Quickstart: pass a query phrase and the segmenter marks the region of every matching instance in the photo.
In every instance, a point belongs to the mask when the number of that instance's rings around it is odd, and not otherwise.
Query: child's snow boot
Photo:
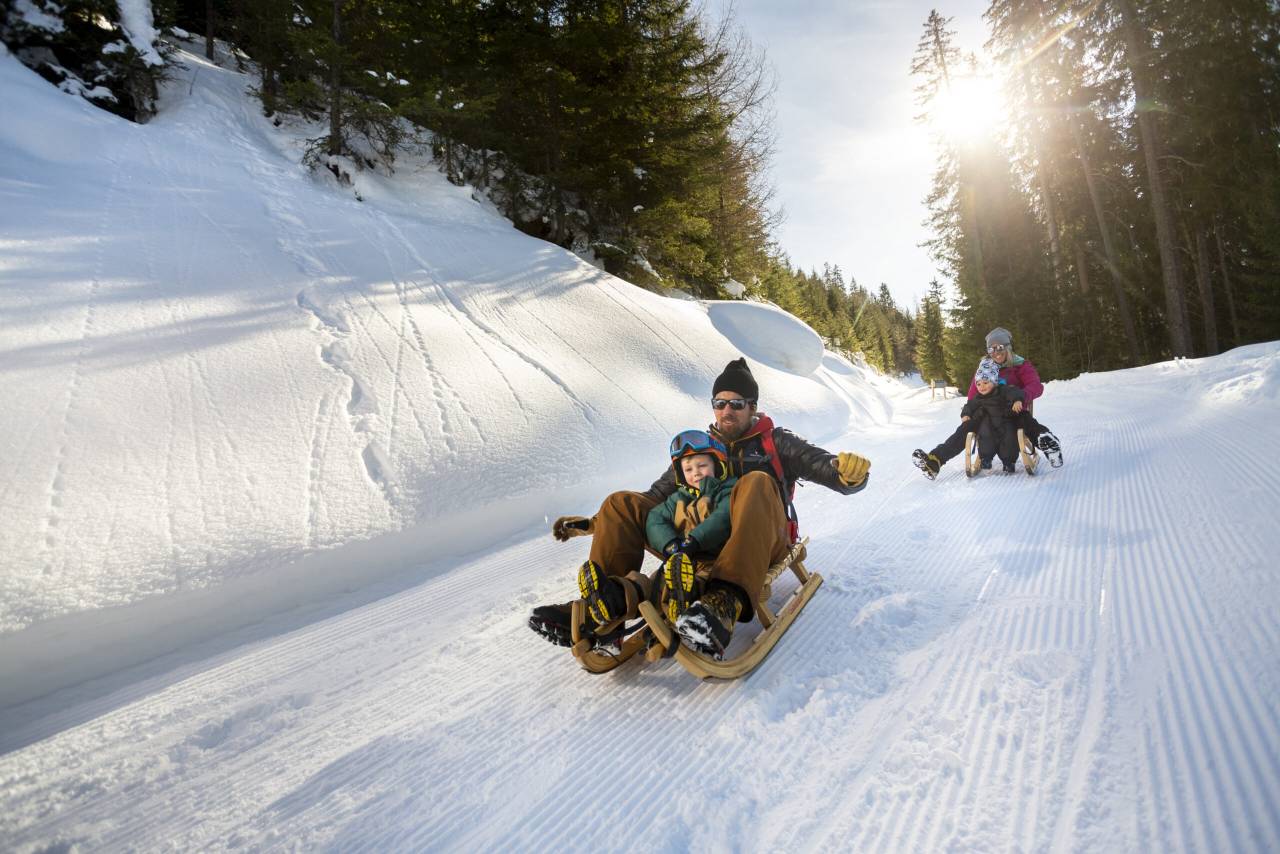
[[[584,601],[589,627],[605,626],[616,621],[634,619],[638,614],[638,603],[648,597],[649,587],[648,578],[637,572],[630,573],[624,578],[606,575],[598,563],[588,560],[579,568],[578,579],[579,591]]]
[[[1049,460],[1051,467],[1060,467],[1063,463],[1060,444],[1056,437],[1050,432],[1046,430],[1038,438],[1037,445],[1040,451],[1044,453],[1045,457]]]
[[[1016,469],[1016,464],[1011,462],[1003,462],[1002,466],[1004,473],[1010,474],[1015,473]]]
[[[743,610],[743,599],[732,585],[713,582],[709,589],[676,620],[675,627],[682,643],[695,652],[721,661],[731,639],[734,626]]]
[[[912,454],[914,463],[931,480],[935,478],[939,472],[942,465],[941,461],[936,454],[930,453],[926,454],[922,449],[915,449]]]
[[[993,460],[989,459],[979,461],[981,470],[991,470],[993,466]]]
[[[667,558],[662,567],[662,580],[664,599],[662,610],[669,622],[674,623],[698,597],[696,569],[690,557],[683,552],[676,552]]]

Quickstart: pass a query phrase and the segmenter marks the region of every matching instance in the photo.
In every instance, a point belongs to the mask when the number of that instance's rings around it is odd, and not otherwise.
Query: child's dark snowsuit
[[[963,451],[966,435],[970,432],[977,432],[979,458],[984,463],[989,463],[997,454],[1005,466],[1013,465],[1018,459],[1017,439],[1016,434],[1019,416],[1012,411],[1013,402],[1025,399],[1022,389],[1005,385],[996,385],[988,395],[977,394],[963,406],[961,416],[969,416],[971,420],[962,422],[949,437],[931,451],[943,464]]]

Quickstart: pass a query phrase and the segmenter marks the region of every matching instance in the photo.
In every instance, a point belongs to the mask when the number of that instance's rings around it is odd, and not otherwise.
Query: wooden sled
[[[1027,475],[1034,475],[1040,458],[1035,447],[1026,436],[1024,430],[1019,428],[1017,432],[1018,449]],[[972,477],[980,472],[980,460],[974,453],[976,441],[976,433],[970,431],[966,434],[965,451],[965,469],[967,477]]]
[[[745,651],[730,660],[718,661],[694,652],[681,645],[673,627],[652,602],[641,602],[639,608],[647,626],[641,633],[652,635],[653,642],[645,656],[652,662],[674,652],[674,657],[688,672],[700,678],[735,679],[750,673],[762,662],[790,626],[824,580],[820,574],[808,572],[803,564],[806,553],[807,537],[794,545],[785,557],[769,569],[756,611],[756,616],[763,628]],[[773,581],[788,568],[795,574],[800,584],[775,615],[767,604],[771,594]]]
[[[582,600],[576,600],[571,605],[572,637],[573,641],[572,652],[584,669],[592,673],[602,673],[607,672],[619,666],[647,647],[652,636],[647,626],[640,627],[624,638],[620,651],[616,653],[595,647],[591,638],[581,636],[580,628],[585,620]],[[617,628],[617,622],[603,627],[602,634]]]

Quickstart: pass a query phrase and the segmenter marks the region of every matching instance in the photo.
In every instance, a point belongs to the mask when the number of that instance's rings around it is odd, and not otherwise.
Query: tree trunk
[[[277,107],[277,78],[275,70],[269,63],[263,62],[260,66],[262,99],[264,115],[270,117],[275,114]]]
[[[1242,341],[1231,281],[1229,275],[1226,255],[1219,227],[1215,226],[1214,232],[1218,250],[1220,268],[1222,276],[1224,293],[1227,301],[1228,314],[1232,332],[1232,346],[1239,346]]]
[[[1039,127],[1034,127],[1029,134],[1032,150],[1036,163],[1035,170],[1038,183],[1049,242],[1054,283],[1061,293],[1065,290],[1063,278],[1065,266],[1063,262],[1060,234],[1054,201],[1050,189],[1042,151]],[[1019,63],[1026,100],[1030,103],[1032,88],[1027,62],[1025,58]]]
[[[1080,290],[1082,294],[1088,294],[1090,289],[1090,283],[1087,268],[1087,256],[1082,244],[1077,243],[1075,247],[1075,261]]]
[[[1197,279],[1203,311],[1203,318],[1205,337],[1206,355],[1215,355],[1219,353],[1216,313],[1210,275],[1210,262],[1207,237],[1204,228],[1197,228],[1195,236]]]
[[[1076,153],[1082,167],[1103,249],[1104,256],[1124,329],[1132,364],[1136,366],[1143,363],[1134,320],[1128,301],[1116,251],[1106,221],[1101,195],[1079,127],[1074,117],[1070,117],[1068,123],[1076,148]]]
[[[341,87],[341,0],[333,0],[332,7],[333,11],[332,28],[333,47],[331,53],[329,87],[330,85],[329,135],[327,151],[330,156],[340,155],[343,151],[342,138]]]
[[[212,61],[214,58],[214,5],[213,0],[206,0],[206,4],[205,8],[206,14],[206,46],[205,50],[207,58]]]
[[[1191,355],[1191,342],[1183,287],[1179,273],[1174,226],[1160,167],[1159,141],[1150,111],[1143,106],[1150,103],[1151,96],[1142,62],[1145,55],[1145,39],[1140,36],[1136,14],[1131,0],[1118,0],[1123,11],[1122,22],[1135,98],[1135,110],[1148,179],[1148,183],[1161,263],[1166,302],[1166,319],[1172,356],[1185,357]]]

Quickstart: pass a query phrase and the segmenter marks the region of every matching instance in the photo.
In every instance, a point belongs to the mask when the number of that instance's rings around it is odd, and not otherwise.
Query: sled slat
[[[1024,430],[1019,427],[1017,436],[1019,451],[1026,471],[1028,475],[1034,475],[1040,458],[1039,457],[1034,446],[1026,436]]]

